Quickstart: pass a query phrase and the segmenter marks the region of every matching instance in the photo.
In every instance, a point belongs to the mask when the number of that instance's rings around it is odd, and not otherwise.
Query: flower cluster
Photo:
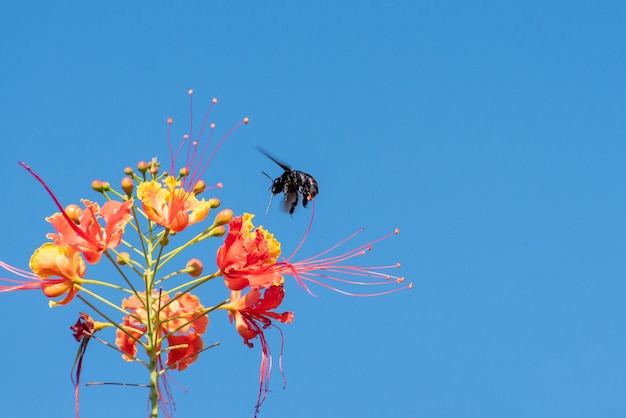
[[[206,125],[208,113],[196,139],[191,130],[175,148],[170,137],[170,170],[162,171],[158,160],[140,161],[135,169],[126,167],[119,191],[104,181],[93,181],[91,187],[105,199],[100,203],[85,199],[64,208],[47,184],[26,164],[19,163],[38,180],[51,197],[59,211],[46,218],[53,231],[45,235],[49,240],[34,251],[26,271],[1,262],[0,266],[15,276],[1,279],[0,293],[21,290],[41,290],[50,301],[50,307],[67,305],[77,299],[91,309],[102,321],[94,321],[91,315],[81,312],[79,320],[71,328],[77,341],[81,343],[73,377],[76,388],[76,408],[78,416],[78,389],[87,343],[93,339],[116,348],[124,360],[145,365],[149,376],[151,416],[156,418],[161,410],[170,417],[172,402],[166,379],[168,371],[183,371],[192,365],[207,348],[204,341],[208,328],[210,315],[219,310],[224,311],[245,344],[252,348],[259,340],[261,353],[260,380],[256,413],[268,394],[272,355],[265,333],[270,327],[293,322],[295,313],[279,309],[286,295],[285,278],[292,276],[300,287],[313,294],[308,285],[315,284],[349,295],[370,296],[395,292],[412,286],[401,284],[405,279],[384,272],[400,265],[365,267],[351,264],[351,260],[366,253],[377,242],[398,232],[336,255],[330,255],[351,239],[354,235],[313,257],[299,261],[293,261],[312,227],[314,204],[311,211],[311,222],[300,244],[289,257],[281,257],[281,244],[269,231],[252,223],[254,215],[247,213],[236,216],[231,209],[222,209],[210,219],[211,211],[222,206],[217,198],[204,199],[198,196],[209,189],[201,178],[220,145],[237,127],[249,123],[246,117],[226,133],[209,154],[209,147],[216,124]],[[207,305],[200,302],[198,289],[217,278],[223,279],[224,297]],[[101,281],[86,277],[87,268],[105,262],[111,264],[118,273],[118,278]],[[184,268],[178,270],[169,268],[192,246],[199,248],[204,257],[187,259]],[[387,290],[371,293],[349,291],[346,286],[390,286]],[[115,331],[114,345],[99,337],[109,328]],[[212,237],[224,237],[216,252],[205,240]],[[211,274],[204,274],[204,265],[214,257],[217,265]],[[111,301],[110,290],[118,291],[121,296]],[[176,171],[180,154],[186,155],[180,169]],[[209,137],[203,140],[203,132],[208,125]],[[172,119],[168,117],[168,138]],[[214,99],[209,110],[218,102]]]

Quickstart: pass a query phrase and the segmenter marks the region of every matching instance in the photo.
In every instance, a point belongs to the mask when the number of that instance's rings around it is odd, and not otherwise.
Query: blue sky
[[[167,161],[166,116],[174,116],[174,133],[183,134],[188,126],[188,88],[194,88],[197,118],[215,95],[220,100],[212,116],[222,133],[246,115],[251,123],[230,136],[207,173],[207,182],[223,181],[225,188],[217,192],[225,207],[251,212],[282,241],[285,254],[296,248],[311,214],[300,206],[292,219],[275,206],[264,216],[269,194],[262,170],[278,175],[281,170],[254,149],[260,145],[296,168],[315,175],[320,185],[313,229],[301,256],[316,254],[363,226],[362,243],[400,227],[401,234],[377,246],[362,262],[373,265],[402,262],[402,274],[415,285],[411,291],[375,298],[353,298],[321,290],[314,299],[290,282],[285,307],[296,312],[295,323],[284,326],[286,391],[277,372],[260,417],[445,417],[626,416],[625,244],[626,68],[626,4],[616,1],[475,2],[372,1],[318,2],[264,1],[112,2],[100,3],[23,1],[0,5],[1,92],[0,175],[6,179],[0,214],[5,238],[0,259],[23,269],[50,229],[43,218],[56,211],[49,197],[17,163],[24,160],[44,177],[64,204],[98,196],[88,187],[93,178],[119,182],[124,167],[157,155]],[[0,347],[4,417],[71,417],[74,409],[69,370],[77,347],[67,328],[85,306],[48,309],[47,299],[35,291],[1,295],[0,325],[6,334]],[[212,315],[206,340],[222,342],[176,378],[177,417],[214,416],[252,416],[258,385],[259,350],[245,347],[224,314]],[[82,417],[136,417],[145,415],[147,394],[140,388],[107,386],[82,388]],[[117,353],[93,343],[86,356],[83,381],[139,382],[146,378],[139,367],[123,362]],[[203,257],[211,261],[219,241],[208,243]],[[221,287],[205,297],[222,298]],[[279,339],[271,334],[275,354]]]

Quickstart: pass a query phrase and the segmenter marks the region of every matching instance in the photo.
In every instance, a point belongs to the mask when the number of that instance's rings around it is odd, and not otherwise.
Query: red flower
[[[255,229],[252,220],[254,215],[246,213],[242,216],[233,218],[229,223],[229,230],[223,245],[217,251],[217,264],[221,271],[227,287],[234,291],[241,290],[249,286],[253,289],[266,288],[273,285],[282,283],[283,279],[280,273],[271,269],[281,253],[279,242],[268,232],[261,227]]]
[[[82,370],[82,366],[88,344],[91,338],[95,333],[108,325],[103,323],[94,321],[88,314],[80,312],[80,316],[75,325],[71,326],[70,328],[73,332],[74,337],[80,344],[76,358],[72,367],[71,377],[75,390],[75,401],[76,417],[79,418],[79,400],[80,378]]]
[[[235,321],[236,329],[243,338],[245,344],[251,347],[254,346],[250,341],[260,334],[272,324],[272,318],[283,323],[291,323],[293,320],[293,312],[276,313],[271,311],[279,306],[282,302],[284,298],[284,289],[283,285],[273,285],[266,289],[262,298],[261,291],[252,289],[242,297],[241,291],[231,291],[230,303],[222,307],[229,310],[229,317],[231,321]]]
[[[228,287],[232,290],[241,290],[248,286],[252,289],[264,288],[283,282],[282,275],[290,275],[311,294],[306,282],[317,284],[343,294],[354,296],[375,296],[394,292],[412,287],[412,285],[371,293],[356,293],[338,288],[328,282],[334,282],[346,285],[373,286],[398,284],[403,282],[405,278],[381,272],[401,266],[399,264],[379,266],[363,266],[344,264],[348,260],[365,254],[372,249],[374,244],[397,234],[398,230],[385,236],[357,247],[342,254],[331,256],[327,255],[357,235],[361,230],[321,253],[317,255],[298,262],[291,261],[296,254],[297,250],[288,258],[277,261],[280,251],[280,244],[273,236],[261,227],[255,228],[251,221],[254,216],[246,213],[242,216],[233,218],[229,223],[229,231],[223,246],[217,250],[217,263]],[[344,275],[375,279],[376,280],[353,280],[340,277]],[[302,246],[307,234],[297,248]]]
[[[102,252],[110,248],[115,248],[119,245],[125,227],[132,217],[130,211],[134,202],[130,201],[121,202],[117,201],[108,201],[100,208],[98,204],[87,200],[80,201],[85,205],[85,210],[78,210],[75,215],[78,222],[73,222],[65,212],[55,214],[47,218],[57,232],[47,234],[47,238],[51,239],[58,245],[67,245],[83,253],[86,261],[91,264],[99,262]],[[103,229],[98,221],[99,217],[106,223]]]
[[[252,289],[246,294],[242,296],[240,291],[231,291],[230,303],[223,306],[222,309],[228,309],[230,322],[235,321],[236,329],[243,338],[245,344],[252,348],[254,346],[250,341],[258,336],[261,343],[262,357],[260,368],[260,381],[259,394],[256,409],[257,414],[269,390],[269,386],[271,370],[271,352],[263,331],[273,325],[272,319],[285,323],[291,323],[294,317],[292,312],[275,313],[271,311],[277,308],[282,302],[284,298],[284,290],[283,285],[272,285],[266,289],[262,298],[260,290]]]

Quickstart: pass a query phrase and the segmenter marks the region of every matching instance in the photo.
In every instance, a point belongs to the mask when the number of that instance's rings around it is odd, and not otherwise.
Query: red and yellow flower
[[[19,280],[4,278],[0,280],[15,284],[0,286],[0,292],[6,292],[18,290],[30,290],[41,289],[48,298],[56,298],[65,295],[61,301],[50,301],[50,306],[67,305],[80,289],[76,286],[81,284],[86,271],[86,266],[79,252],[70,247],[60,247],[52,243],[46,243],[36,250],[30,260],[29,266],[33,273],[25,271],[0,262],[0,266],[13,273],[27,280]]]
[[[267,231],[262,227],[255,228],[252,222],[254,215],[246,213],[242,216],[233,218],[228,224],[229,228],[228,233],[224,241],[224,245],[219,248],[217,254],[217,264],[224,278],[226,285],[230,290],[237,291],[249,287],[253,289],[259,289],[282,283],[283,279],[280,273],[272,269],[281,253],[280,243]]]
[[[348,260],[363,255],[372,249],[374,244],[397,234],[398,230],[338,255],[327,256],[327,254],[356,236],[360,231],[352,235],[318,255],[296,262],[291,261],[296,253],[285,259],[278,260],[280,253],[280,243],[268,232],[261,227],[255,228],[251,221],[254,215],[246,214],[234,218],[228,223],[229,231],[223,245],[217,250],[217,264],[228,288],[232,290],[241,290],[247,287],[254,289],[266,288],[270,286],[283,283],[283,275],[292,276],[305,290],[311,294],[306,282],[317,284],[343,294],[355,296],[375,296],[395,292],[412,286],[399,287],[374,293],[355,293],[340,289],[329,283],[335,282],[344,285],[372,286],[397,284],[403,282],[405,278],[381,272],[388,269],[400,268],[399,264],[379,266],[363,266],[344,264]],[[376,279],[374,280],[353,280],[340,277],[345,275]]]

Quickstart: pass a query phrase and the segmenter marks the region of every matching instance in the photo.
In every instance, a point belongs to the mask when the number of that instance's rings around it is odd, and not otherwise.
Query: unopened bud
[[[80,217],[82,214],[82,210],[78,205],[74,204],[70,204],[65,208],[65,212],[74,223],[79,224],[80,222]]]
[[[230,209],[223,209],[223,210],[219,212],[216,216],[214,221],[214,225],[224,225],[226,224],[233,218],[234,214],[232,210]]]
[[[221,201],[217,198],[210,198],[208,202],[210,206],[211,209],[215,209],[219,207],[221,203]]]
[[[106,181],[103,181],[102,183],[103,191],[110,191],[111,189],[110,183]]]
[[[102,193],[104,190],[103,182],[99,180],[93,180],[91,184],[91,186],[94,191]]]
[[[180,177],[186,177],[189,173],[189,168],[185,167],[179,170],[179,173]]]
[[[133,193],[134,187],[134,183],[130,177],[124,177],[121,182],[121,187],[128,197],[131,197]]]
[[[186,269],[188,274],[193,277],[199,277],[202,273],[203,268],[203,264],[199,259],[195,258],[189,260],[186,265]]]
[[[129,263],[130,263],[130,256],[128,252],[120,252],[116,258],[116,262],[120,265],[125,265]]]
[[[219,237],[223,236],[226,232],[226,228],[222,225],[221,225],[214,228],[209,232],[208,236],[213,237]]]
[[[206,183],[202,180],[198,180],[194,186],[193,191],[195,195],[198,195],[203,192],[206,188]]]
[[[129,176],[133,174],[133,170],[132,167],[128,166],[124,168],[124,174]]]
[[[152,165],[149,170],[150,174],[154,175],[158,174],[159,169],[158,165]]]
[[[137,165],[137,167],[138,171],[145,174],[149,167],[148,163],[144,161],[140,161]]]

